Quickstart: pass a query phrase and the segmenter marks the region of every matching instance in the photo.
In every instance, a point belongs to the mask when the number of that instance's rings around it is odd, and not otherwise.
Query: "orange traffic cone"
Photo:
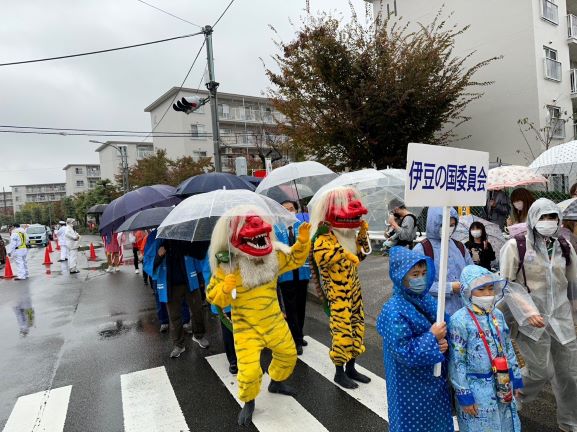
[[[5,259],[5,269],[4,278],[9,279],[14,277],[14,275],[11,267],[10,260],[8,256],[6,256]]]
[[[52,247],[51,242],[49,239],[47,246],[48,252],[51,253],[53,252],[53,248]]]
[[[49,251],[48,252],[48,248],[46,248],[45,251],[44,265],[50,265],[52,264]]]
[[[97,258],[94,246],[92,242],[90,244],[90,255],[89,260],[92,261],[96,261],[97,259]]]
[[[61,248],[59,244],[57,237],[56,240],[56,249],[57,251],[61,250]]]

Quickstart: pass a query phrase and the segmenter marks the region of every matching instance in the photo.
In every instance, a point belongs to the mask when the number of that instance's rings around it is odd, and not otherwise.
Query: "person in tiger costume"
[[[325,192],[314,205],[311,217],[311,225],[316,232],[313,238],[312,255],[319,272],[324,294],[328,302],[330,313],[330,331],[333,338],[329,355],[336,368],[334,381],[344,388],[353,389],[358,387],[357,382],[369,383],[371,379],[355,370],[355,359],[365,351],[364,341],[365,325],[360,282],[358,272],[359,263],[370,249],[367,232],[368,224],[360,218],[368,212],[361,200],[358,191],[352,187],[338,187]]]
[[[307,259],[310,248],[310,226],[307,222],[301,225],[297,241],[291,248],[275,240],[272,226],[255,206],[239,206],[229,211],[219,219],[212,234],[209,252],[212,277],[207,288],[207,298],[209,302],[221,308],[231,305],[234,341],[238,365],[239,398],[244,404],[237,420],[240,426],[250,425],[255,406],[255,400],[259,392],[263,373],[260,364],[261,351],[265,348],[272,350],[272,360],[268,369],[271,381],[267,391],[293,396],[297,393],[284,382],[291,376],[297,360],[296,346],[279,305],[277,294],[277,283],[278,275],[301,267]]]

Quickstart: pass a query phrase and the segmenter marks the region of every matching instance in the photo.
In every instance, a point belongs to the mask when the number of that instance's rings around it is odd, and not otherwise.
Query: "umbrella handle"
[[[364,255],[370,255],[372,252],[372,245],[368,234],[367,232],[366,238],[368,246],[368,250],[369,251],[365,250],[364,246],[361,246],[361,253]]]

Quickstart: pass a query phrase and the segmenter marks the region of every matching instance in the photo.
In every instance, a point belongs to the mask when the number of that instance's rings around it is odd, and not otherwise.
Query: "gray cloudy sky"
[[[149,115],[142,110],[169,88],[180,84],[202,42],[202,35],[172,42],[106,54],[34,64],[0,67],[0,125],[93,129],[150,130]],[[3,2],[0,29],[0,63],[55,56],[122,46],[196,32],[198,28],[161,13],[136,0],[27,0]],[[288,40],[295,32],[289,21],[297,22],[304,11],[306,0],[236,0],[216,28],[213,37],[215,52],[216,76],[222,91],[258,95],[268,86],[260,58],[271,66],[270,56],[276,51],[269,24],[275,27],[283,40]],[[34,135],[0,133],[0,189],[15,184],[64,181],[63,167],[69,163],[97,163],[99,158],[94,151],[97,145],[87,142],[91,137]],[[146,0],[152,4],[199,25],[213,24],[230,0]],[[348,0],[310,0],[311,10],[335,11],[347,19],[350,15]],[[206,62],[204,51],[185,85],[194,88],[201,79]],[[364,16],[365,4],[364,0],[352,0],[360,15]],[[103,141],[107,138],[93,138]]]

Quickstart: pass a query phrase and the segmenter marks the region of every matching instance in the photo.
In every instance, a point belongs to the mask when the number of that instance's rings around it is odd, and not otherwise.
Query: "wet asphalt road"
[[[141,275],[135,275],[132,266],[124,266],[120,273],[110,274],[102,272],[102,260],[90,263],[83,254],[79,261],[82,272],[77,275],[68,275],[65,264],[55,263],[47,269],[42,265],[44,249],[31,249],[29,257],[31,279],[21,282],[0,280],[0,316],[3,324],[0,329],[0,428],[4,427],[19,397],[51,389],[72,386],[64,431],[124,431],[121,375],[164,366],[187,423],[191,431],[234,430],[255,431],[255,426],[241,429],[235,425],[239,407],[204,357],[222,353],[218,321],[208,314],[211,347],[204,351],[188,340],[186,352],[178,359],[168,359],[172,346],[168,335],[159,334],[151,289],[142,285]],[[367,407],[336,388],[333,384],[300,360],[291,381],[298,391],[297,401],[329,431],[388,431],[386,422]],[[367,313],[373,317],[390,291],[384,283],[385,259],[372,256],[363,266],[363,281],[366,285]],[[541,401],[525,406],[523,419],[524,431],[556,432],[554,402],[551,395],[545,392]],[[324,345],[330,345],[327,320],[317,304],[309,302],[305,332]],[[380,340],[370,325],[367,330],[367,352],[358,362],[379,376],[384,376]],[[33,324],[24,337],[17,321],[16,309],[34,309]],[[52,260],[57,260],[57,253],[52,253]],[[97,250],[99,257],[103,256],[102,250]]]

